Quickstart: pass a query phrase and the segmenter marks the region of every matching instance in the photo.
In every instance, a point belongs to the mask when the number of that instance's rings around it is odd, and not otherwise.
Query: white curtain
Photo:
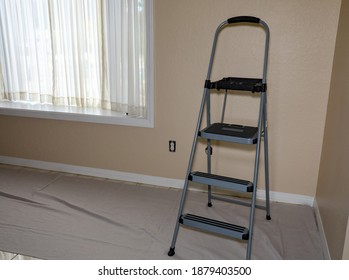
[[[46,98],[52,94],[52,65],[50,62],[52,59],[52,49],[49,31],[48,1],[37,1],[33,0],[25,1],[5,1],[1,0],[0,13],[0,56],[2,79],[2,90],[1,95],[2,99],[15,100],[23,100],[31,102],[45,102]]]
[[[117,92],[127,92],[128,94],[111,95],[111,100],[112,108],[117,111],[129,111],[129,113],[139,115],[146,115],[146,101],[147,75],[146,66],[147,65],[146,44],[146,0],[132,0],[134,1],[122,0],[117,1],[111,0],[107,0],[105,5],[106,23],[106,40],[110,43],[105,45],[110,48],[107,51],[107,67],[112,77],[109,82],[111,87]]]
[[[89,107],[113,110],[138,116],[146,116],[146,90],[147,86],[146,67],[146,0],[0,0],[0,28],[1,100],[5,100],[68,106]]]

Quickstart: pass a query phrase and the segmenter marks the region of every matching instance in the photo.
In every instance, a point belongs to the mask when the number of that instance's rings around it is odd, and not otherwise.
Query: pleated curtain
[[[0,63],[1,67],[0,80],[0,97],[1,101],[48,104],[59,106],[71,106],[111,110],[142,117],[146,115],[147,58],[146,0],[0,0]]]

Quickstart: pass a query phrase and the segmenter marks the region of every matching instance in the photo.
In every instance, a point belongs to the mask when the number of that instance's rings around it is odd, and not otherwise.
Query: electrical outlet
[[[172,140],[170,140],[169,143],[169,152],[175,152],[176,150],[176,141]]]

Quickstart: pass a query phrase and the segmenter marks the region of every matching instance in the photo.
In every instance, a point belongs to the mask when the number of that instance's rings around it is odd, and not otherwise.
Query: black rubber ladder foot
[[[170,248],[169,253],[168,251],[168,256],[173,257],[171,256],[175,255],[175,248]]]
[[[210,202],[208,202],[207,205],[208,207],[212,207],[212,203]]]
[[[266,220],[271,220],[271,216],[270,215],[266,215]]]

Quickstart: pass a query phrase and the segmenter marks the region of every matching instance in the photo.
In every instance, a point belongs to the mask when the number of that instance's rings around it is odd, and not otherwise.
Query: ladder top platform
[[[209,82],[211,81],[206,82],[206,88],[221,90],[219,89],[234,90],[246,91],[255,92],[261,92],[265,91],[267,85],[263,84],[262,79],[249,78],[227,77],[226,77],[222,79],[214,82]]]

